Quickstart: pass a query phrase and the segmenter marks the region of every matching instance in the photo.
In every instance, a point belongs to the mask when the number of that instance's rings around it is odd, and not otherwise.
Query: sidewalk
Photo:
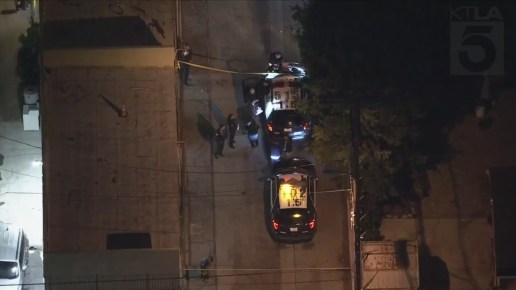
[[[3,155],[3,165],[0,161],[0,172],[1,176],[0,185],[0,221],[19,224],[24,228],[27,233],[31,245],[42,246],[42,232],[42,167],[41,142],[40,131],[24,131],[22,121],[14,121],[12,122],[0,122],[0,155]]]
[[[42,160],[40,131],[24,131],[22,121],[0,122],[0,221],[22,225],[28,237],[30,245],[38,249],[30,252],[28,270],[24,279],[25,283],[35,284],[26,289],[35,290],[40,290],[44,289],[43,283],[42,252],[43,239],[42,224]]]

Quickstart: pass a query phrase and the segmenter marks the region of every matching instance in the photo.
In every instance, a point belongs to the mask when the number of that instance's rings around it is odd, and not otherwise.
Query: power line
[[[42,149],[42,147],[37,146],[23,142],[13,139],[3,136],[0,135],[0,139],[1,138],[17,143],[25,145],[31,147],[39,149]]]
[[[0,168],[0,171],[3,171],[11,173],[20,175],[34,178],[39,179],[43,178],[41,177],[43,176],[35,176],[31,175],[18,172],[6,169]]]
[[[41,192],[16,192],[6,191],[8,192],[0,193],[0,195],[15,194],[21,194],[34,195],[38,194],[40,195],[43,193]]]
[[[154,198],[167,198],[172,196],[165,196],[156,191],[147,191],[124,189],[118,189],[112,192],[118,192],[112,195],[100,194],[93,195],[89,194],[87,196],[89,200],[106,200],[115,199],[117,200],[141,198],[139,199]],[[185,196],[191,199],[200,198],[214,198],[241,197],[249,197],[250,192],[241,190],[219,190],[221,191],[207,192],[209,191],[199,192],[185,192]],[[332,190],[315,191],[316,194],[321,194],[341,192],[350,192],[350,189],[336,189]],[[46,195],[59,196],[65,196],[69,197],[72,195],[68,192],[54,194],[48,193]],[[73,192],[79,192],[83,191],[88,192],[92,190],[89,188],[87,189],[74,189]],[[18,192],[22,194],[38,194],[34,192]],[[122,196],[117,195],[121,192],[123,192]],[[18,193],[16,192],[5,192],[8,193]],[[138,194],[130,194],[133,192]],[[102,188],[98,191],[103,191]]]
[[[207,278],[179,276],[171,277],[141,278],[141,279],[136,278],[122,279],[107,279],[97,280],[97,278],[100,277],[104,278],[105,276],[84,276],[85,279],[90,278],[95,278],[96,280],[84,281],[70,281],[48,282],[13,284],[0,284],[0,289],[4,286],[15,286],[19,285],[26,286],[56,285],[79,284],[86,284],[95,283],[99,284],[103,283],[124,282],[151,281],[165,281],[169,280],[172,281],[186,279],[186,280],[195,279],[205,279],[214,278],[235,277],[265,275],[276,275],[283,272],[295,273],[299,271],[307,272],[308,271],[340,271],[344,270],[349,271],[351,267],[331,267],[327,268],[258,268],[254,269],[248,268],[221,269],[211,268],[199,269],[201,268],[185,269],[181,269],[185,271],[234,271],[254,272],[252,273],[245,273],[225,274],[211,275]],[[254,284],[291,284],[336,281],[341,281],[341,279],[328,279],[326,280],[320,279],[314,280],[285,282],[285,281],[266,283],[251,283]],[[255,271],[270,271],[268,272],[263,272],[259,273]],[[155,274],[158,276],[168,274]],[[49,280],[53,280],[51,276]]]
[[[256,272],[261,271],[275,271],[270,273],[285,272],[308,271],[331,271],[346,270],[350,270],[350,267],[311,267],[299,268],[294,268],[207,268],[203,269],[193,268],[187,268],[183,270],[188,271],[196,270],[211,271],[234,271],[236,272],[241,271],[245,272],[252,271]],[[267,273],[255,273],[258,274],[270,274],[266,272]],[[236,273],[231,275],[237,275]]]
[[[249,170],[245,170],[223,171],[201,171],[189,170],[187,163],[185,168],[184,173],[191,174],[207,174],[214,175],[237,174],[261,173],[269,166],[265,165],[262,169]],[[180,170],[170,169],[162,169],[131,165],[114,162],[110,161],[106,159],[97,158],[98,164],[105,163],[110,165],[133,169],[146,170],[155,172],[177,173],[181,172]],[[299,167],[313,166],[315,167],[321,165],[320,163],[310,162],[312,163],[308,165],[296,166]],[[344,172],[343,174],[348,174]]]

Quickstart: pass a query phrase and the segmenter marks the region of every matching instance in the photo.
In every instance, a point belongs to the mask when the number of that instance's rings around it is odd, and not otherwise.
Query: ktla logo
[[[459,7],[450,9],[450,73],[453,75],[477,75],[481,74],[496,75],[504,75],[504,27],[502,14],[497,7],[492,7],[484,9],[477,7]]]

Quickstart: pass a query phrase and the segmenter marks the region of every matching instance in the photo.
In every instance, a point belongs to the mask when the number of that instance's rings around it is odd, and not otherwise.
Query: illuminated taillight
[[[267,126],[268,131],[272,132],[273,130],[273,128],[272,123],[268,123]]]
[[[304,131],[307,131],[308,129],[308,123],[304,122],[306,123],[303,123],[303,127]]]
[[[275,231],[279,230],[279,223],[277,223],[277,222],[273,220],[272,223],[274,230],[277,230]]]
[[[314,229],[315,227],[315,218],[313,219],[309,222],[309,227],[310,229]]]

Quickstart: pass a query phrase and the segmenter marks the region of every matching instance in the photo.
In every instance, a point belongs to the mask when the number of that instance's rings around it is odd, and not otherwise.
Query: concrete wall
[[[472,113],[451,132],[451,141],[454,148],[458,151],[453,160],[433,171],[428,172],[430,187],[430,194],[422,200],[423,233],[426,243],[433,258],[441,260],[446,265],[450,289],[480,289],[492,287],[494,281],[493,262],[491,258],[492,236],[490,220],[490,189],[486,169],[501,166],[514,166],[516,162],[514,151],[516,147],[516,135],[514,131],[516,124],[516,115],[513,111],[516,107],[516,91],[508,90],[502,92],[493,108],[488,115],[492,122],[491,126],[485,127],[478,126],[480,120]],[[416,219],[385,219],[382,224],[382,234],[388,239],[415,239],[419,230]]]
[[[434,218],[430,219],[424,219],[423,224],[424,238],[430,250],[428,256],[435,260],[439,259],[443,261],[447,268],[447,273],[449,281],[450,289],[465,289],[474,284],[478,285],[482,288],[488,288],[492,282],[492,266],[490,253],[491,245],[491,230],[485,219],[475,219],[461,220],[446,218],[441,219]],[[386,240],[414,240],[418,239],[418,221],[415,219],[383,219],[381,231]]]
[[[173,67],[174,63],[175,49],[172,47],[145,47],[139,48],[131,47],[129,48],[114,48],[80,49],[65,49],[45,50],[43,56],[45,67],[49,68],[58,67],[121,67],[125,68],[144,67],[158,68]]]
[[[101,251],[90,253],[53,253],[45,255],[46,265],[44,270],[46,278],[53,277],[56,279],[65,277],[96,276],[138,275],[143,274],[168,274],[173,273],[177,274],[179,270],[179,254],[177,250],[150,250],[143,249],[139,250],[119,250]]]

